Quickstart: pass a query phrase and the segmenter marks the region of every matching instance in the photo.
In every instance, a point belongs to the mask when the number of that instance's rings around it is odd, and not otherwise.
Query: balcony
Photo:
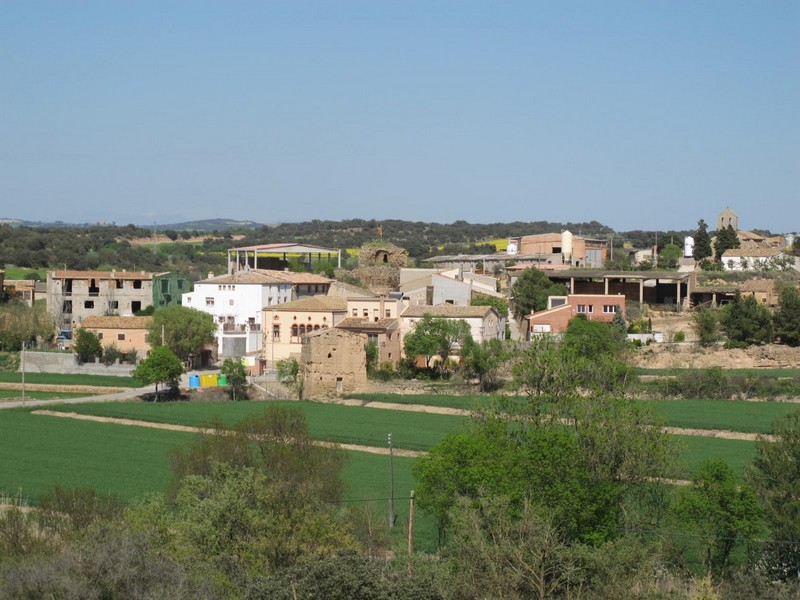
[[[261,331],[261,324],[240,324],[224,323],[222,327],[223,332],[228,333],[236,333],[257,332]]]

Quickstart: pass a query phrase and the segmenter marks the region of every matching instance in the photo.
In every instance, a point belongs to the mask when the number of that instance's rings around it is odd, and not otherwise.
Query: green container
[[[228,385],[228,383],[227,376],[223,374],[220,374],[217,381],[218,385],[222,386],[223,385]]]

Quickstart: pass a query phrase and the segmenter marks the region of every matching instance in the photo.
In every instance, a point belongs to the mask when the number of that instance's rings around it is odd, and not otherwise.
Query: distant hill
[[[219,219],[206,219],[176,223],[155,225],[156,231],[172,230],[181,231],[188,230],[205,232],[218,231],[223,231],[231,229],[244,230],[256,229],[270,225],[247,220]],[[50,222],[36,221],[31,221],[19,219],[0,218],[0,225],[6,224],[15,227],[50,228],[59,228],[88,227],[107,226],[111,227],[119,225],[105,222],[83,223],[68,223],[61,221]],[[152,231],[153,224],[139,224],[138,226]]]

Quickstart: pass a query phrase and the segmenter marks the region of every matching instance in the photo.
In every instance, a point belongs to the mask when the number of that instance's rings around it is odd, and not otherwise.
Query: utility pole
[[[26,343],[24,340],[22,343],[21,359],[22,375],[22,403],[24,407],[26,402],[25,393],[25,355]]]
[[[415,496],[414,490],[413,489],[410,494],[409,513],[408,540],[408,552],[410,558],[413,554],[414,522]]]
[[[394,480],[393,457],[392,434],[388,433],[388,440],[390,463],[390,487],[389,510],[389,527],[393,529],[395,521],[394,496]]]
[[[165,325],[166,324],[162,323],[161,332],[161,345],[164,346],[165,344]]]

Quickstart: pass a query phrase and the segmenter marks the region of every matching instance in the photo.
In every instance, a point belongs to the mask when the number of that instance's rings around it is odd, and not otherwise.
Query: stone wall
[[[40,352],[26,351],[25,356],[25,372],[36,372],[49,373],[124,376],[129,376],[134,369],[135,365],[123,364],[115,364],[107,366],[101,362],[78,364],[74,354],[61,352]]]

